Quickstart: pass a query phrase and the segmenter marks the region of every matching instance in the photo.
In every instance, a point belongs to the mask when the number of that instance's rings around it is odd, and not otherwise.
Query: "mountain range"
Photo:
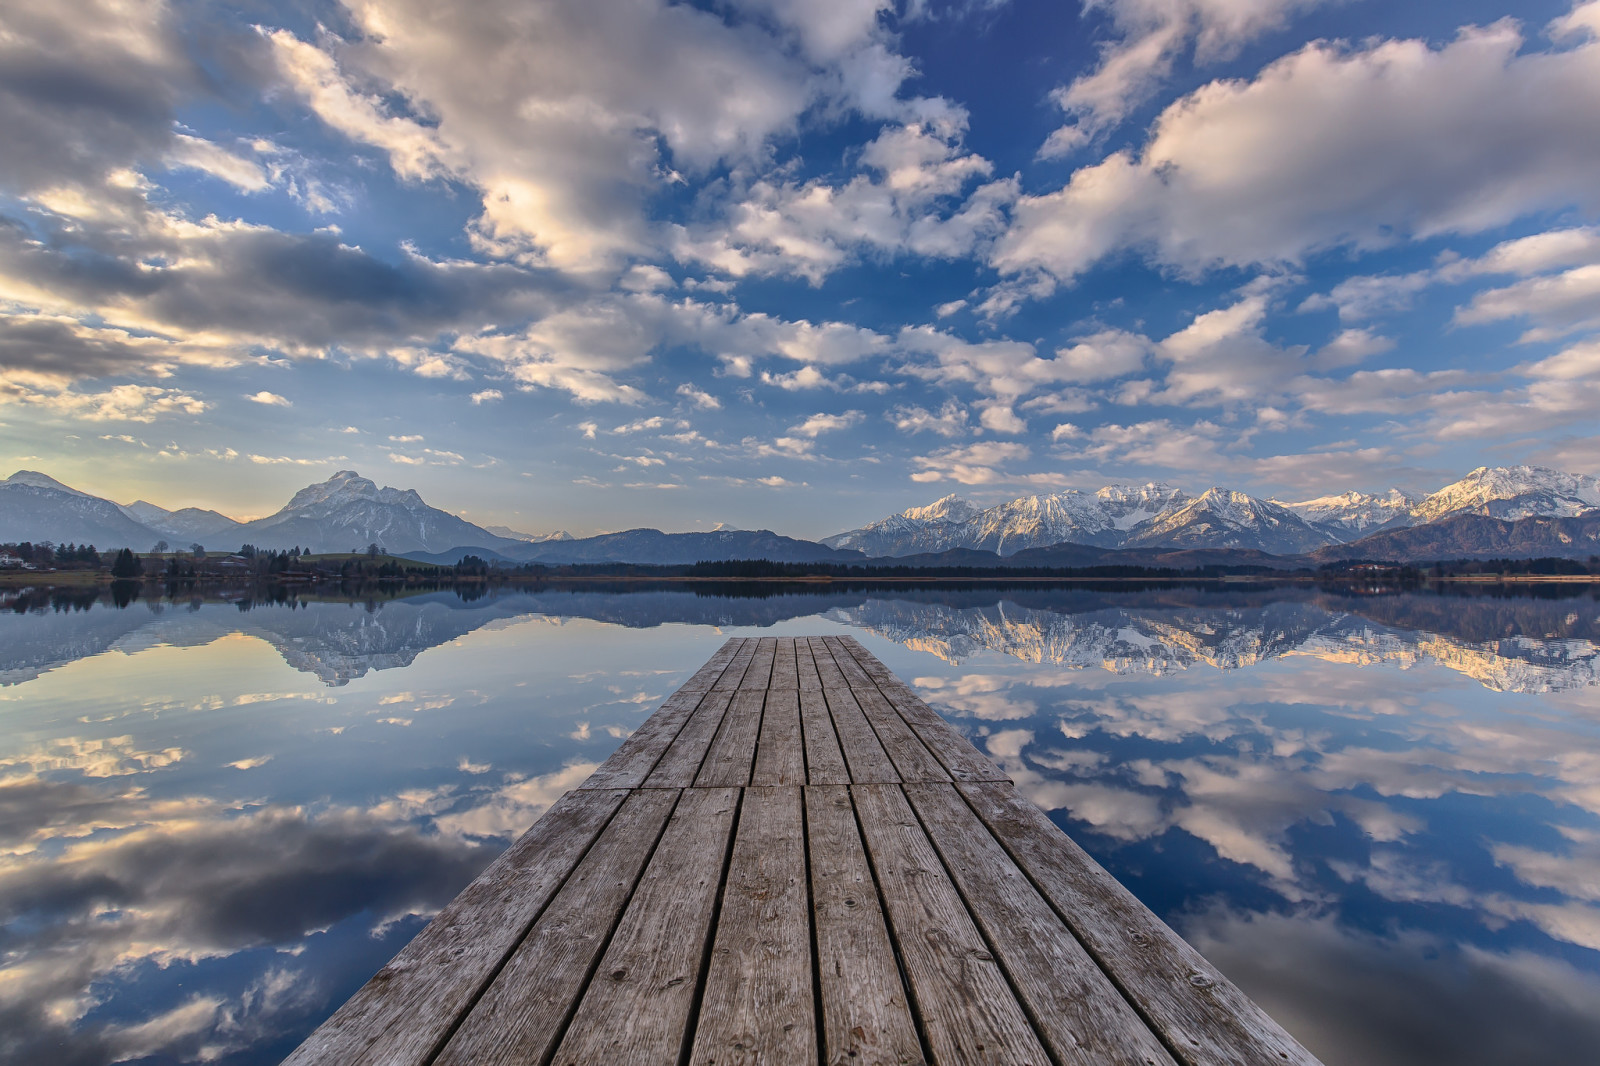
[[[23,470],[0,482],[0,542],[52,540],[148,550],[161,540],[180,550],[198,542],[216,551],[248,542],[262,548],[341,552],[376,544],[389,552],[446,564],[473,553],[497,562],[683,564],[704,560],[751,559],[849,564],[1066,566],[1131,565],[1188,567],[1208,564],[1290,566],[1359,558],[1402,560],[1552,556],[1583,558],[1600,553],[1600,478],[1534,467],[1478,468],[1459,481],[1421,497],[1395,489],[1377,496],[1353,492],[1286,503],[1216,486],[1197,494],[1158,483],[1027,496],[986,508],[954,495],[815,542],[756,529],[676,533],[637,529],[583,538],[482,527],[427,504],[415,490],[382,487],[350,470],[300,490],[273,515],[245,522],[200,507],[169,510],[142,500],[123,505],[72,488],[42,473]]]
[[[884,518],[866,526],[823,539],[828,547],[855,549],[871,556],[905,556],[956,549],[983,549],[1003,556],[1065,543],[1117,549],[1240,549],[1294,556],[1360,540],[1373,534],[1411,528],[1459,516],[1477,516],[1509,522],[1536,517],[1571,518],[1600,507],[1600,478],[1528,466],[1475,469],[1464,478],[1421,498],[1394,488],[1378,496],[1353,492],[1292,502],[1262,499],[1216,486],[1196,495],[1161,483],[1027,496],[983,509],[955,495]]]

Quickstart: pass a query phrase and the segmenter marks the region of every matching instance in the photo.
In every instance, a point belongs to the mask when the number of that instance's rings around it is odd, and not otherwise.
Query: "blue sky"
[[[1600,457],[1600,2],[1298,0],[892,3],[887,0],[489,0],[450,7],[431,0],[211,4],[138,0],[59,0],[0,12],[0,467],[37,468],[99,495],[259,516],[340,467],[420,492],[435,505],[530,531],[733,525],[818,537],[954,491],[979,500],[1153,478],[1294,499],[1351,489],[1436,488],[1477,465],[1531,462],[1594,474]]]

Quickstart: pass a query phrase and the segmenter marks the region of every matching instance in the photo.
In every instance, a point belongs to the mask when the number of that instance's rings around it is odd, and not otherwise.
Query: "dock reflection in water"
[[[728,635],[850,631],[994,758],[1097,858],[1329,1063],[1496,1062],[1586,1058],[1600,1037],[1600,605],[1587,589],[1534,597],[1416,593],[1362,598],[1291,586],[1283,589],[857,589],[723,596],[681,590],[542,590],[464,599],[449,591],[380,602],[273,604],[135,602],[125,609],[32,593],[0,599],[0,1059],[9,1062],[276,1062],[559,794],[579,781]]]

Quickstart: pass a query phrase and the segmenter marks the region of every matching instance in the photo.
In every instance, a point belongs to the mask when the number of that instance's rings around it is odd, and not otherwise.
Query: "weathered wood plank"
[[[655,712],[579,787],[587,789],[610,788],[633,788],[641,785],[707,694],[721,677],[740,649],[742,642],[731,638],[680,688],[669,696]]]
[[[806,784],[806,766],[798,704],[799,694],[796,689],[769,691],[766,696],[754,766],[750,780],[752,786],[801,785]]]
[[[734,695],[734,690],[713,691],[708,694],[658,762],[643,786],[651,788],[680,788],[692,785],[721,726]]]
[[[652,1066],[679,1061],[724,871],[728,842],[739,800],[739,789],[686,789],[551,1062],[556,1066]]]
[[[623,802],[626,792],[607,790],[571,791],[551,806],[541,819],[473,882],[380,971],[284,1061],[291,1066],[330,1062],[357,1066],[418,1066],[428,1061],[463,1012],[502,964]]]
[[[805,789],[811,879],[825,1063],[836,1066],[923,1066],[925,1059],[879,903],[878,891],[860,839],[849,790],[841,786],[820,786]]]
[[[817,673],[808,638],[795,638],[798,687],[803,691],[811,691],[820,692],[822,688],[821,681]]]
[[[759,644],[755,639],[741,638],[730,638],[739,641],[739,647],[733,659],[713,687],[712,691],[732,691],[739,687]]]
[[[807,764],[807,779],[809,784],[849,784],[850,778],[838,741],[824,695],[821,690],[803,690],[798,693],[799,705]]]
[[[846,681],[821,638],[810,638],[811,648],[825,698],[852,782],[899,782],[899,776],[858,704]]]
[[[1060,1063],[1081,1066],[1173,1066],[1171,1056],[968,806],[951,784],[907,784],[903,788],[971,912],[1049,1049]]]
[[[697,1024],[690,1062],[707,1066],[731,1064],[797,1064],[817,1062],[808,888],[801,792],[800,787],[750,787],[744,793]]]
[[[858,705],[871,723],[882,746],[893,762],[901,781],[947,781],[951,779],[944,767],[882,694],[851,653],[838,638],[827,638],[826,642]]]
[[[761,638],[755,642],[756,648],[754,655],[739,685],[739,689],[765,691],[769,688],[776,651],[776,638]]]
[[[948,723],[905,683],[890,671],[853,636],[844,636],[841,642],[896,710],[939,760],[953,779],[1009,781],[1008,776]]]
[[[861,826],[929,1048],[936,1063],[1003,1063],[1009,1066],[1046,1066],[1050,1060],[993,955],[985,943],[898,785],[853,785],[852,789]]]
[[[983,821],[1071,927],[1104,971],[1117,983],[1182,1062],[1191,1066],[1249,1066],[1272,1063],[1319,1066],[1318,1061],[1263,1011],[1139,901],[1011,785],[972,782],[958,786]]]
[[[451,1038],[433,1066],[488,1066],[543,1062],[562,1033],[603,947],[631,894],[678,799],[677,790],[634,790]]]
[[[795,638],[777,638],[775,656],[769,690],[792,690],[799,688],[795,642]]]
[[[765,690],[741,689],[736,691],[718,732],[694,782],[697,787],[742,786],[749,782],[758,737],[760,732]]]

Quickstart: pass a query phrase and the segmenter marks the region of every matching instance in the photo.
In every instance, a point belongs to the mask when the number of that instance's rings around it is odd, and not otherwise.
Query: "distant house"
[[[20,567],[25,563],[22,558],[7,551],[0,550],[0,568]]]

